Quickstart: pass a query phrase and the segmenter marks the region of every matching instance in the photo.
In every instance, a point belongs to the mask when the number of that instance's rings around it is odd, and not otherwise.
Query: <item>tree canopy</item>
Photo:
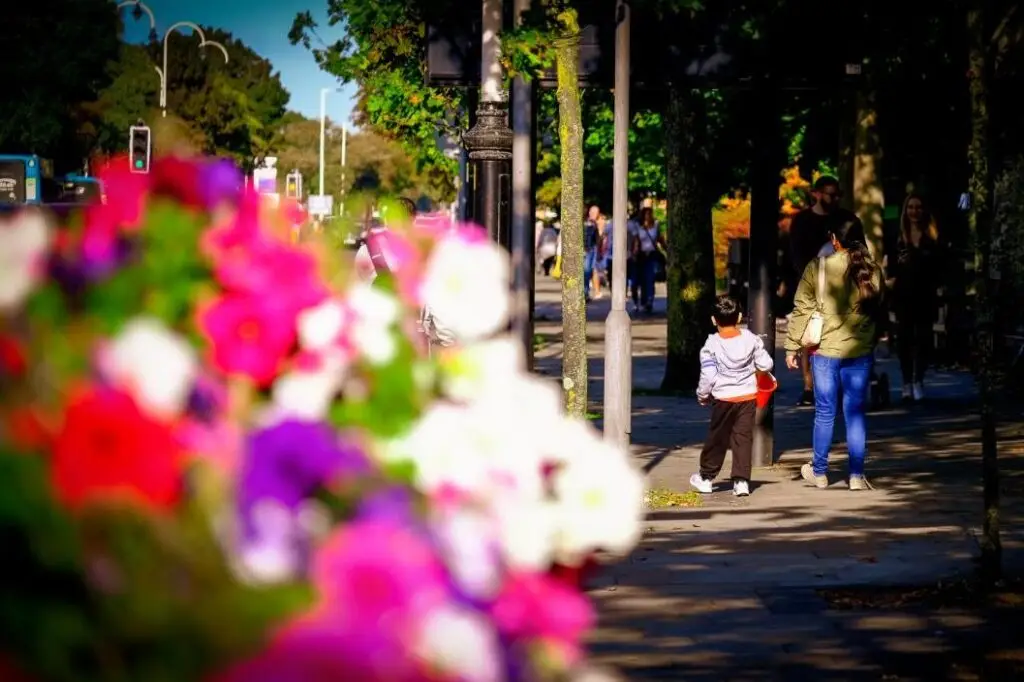
[[[342,196],[349,196],[360,188],[355,186],[359,178],[374,177],[376,184],[375,193],[388,196],[405,196],[416,201],[424,197],[434,201],[445,198],[437,193],[429,178],[417,172],[414,161],[397,142],[382,137],[371,131],[350,132],[347,141],[345,177],[343,182],[341,164],[342,129],[328,120],[325,138],[325,193],[334,195],[336,202]],[[308,195],[318,191],[319,173],[319,120],[308,119],[295,112],[288,112],[281,123],[274,149],[281,175],[297,169],[303,177],[304,193]]]
[[[459,6],[455,0],[384,0],[370,3],[359,0],[332,0],[328,5],[329,23],[345,25],[345,37],[328,45],[317,33],[318,26],[308,11],[297,15],[289,35],[294,44],[302,43],[313,52],[320,67],[344,83],[355,83],[359,89],[355,118],[357,124],[371,127],[379,134],[399,142],[414,159],[418,168],[429,175],[438,188],[453,196],[458,163],[445,155],[437,142],[467,127],[466,91],[455,88],[431,88],[426,85],[426,27],[429,22],[439,20]]]
[[[91,100],[111,81],[106,65],[118,56],[120,23],[115,5],[107,0],[47,0],[20,4],[15,11],[6,12],[0,26],[0,43],[3,47],[4,58],[0,63],[0,78],[6,94],[0,98],[0,150],[9,153],[35,153],[66,162],[78,161],[85,153],[89,141],[80,137],[76,122],[76,109],[81,102]]]

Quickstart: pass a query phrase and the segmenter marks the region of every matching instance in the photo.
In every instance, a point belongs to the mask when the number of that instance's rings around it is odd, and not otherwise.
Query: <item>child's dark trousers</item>
[[[756,400],[747,400],[740,402],[717,401],[713,402],[708,436],[700,456],[700,474],[706,480],[714,480],[721,471],[727,450],[732,449],[732,479],[750,480],[752,465],[752,443],[756,404]]]

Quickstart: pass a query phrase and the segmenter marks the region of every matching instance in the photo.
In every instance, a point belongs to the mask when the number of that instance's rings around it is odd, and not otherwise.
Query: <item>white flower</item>
[[[438,243],[431,254],[424,273],[423,288],[424,302],[461,343],[469,342],[497,332],[508,321],[510,308],[509,275],[510,270],[508,253],[490,241],[470,242],[457,237],[448,237]]]
[[[417,650],[418,655],[440,671],[445,679],[451,678],[471,682],[498,682],[504,678],[497,635],[492,625],[482,614],[459,606],[447,605],[428,613],[421,627]]]
[[[439,356],[442,390],[447,397],[460,401],[469,401],[504,389],[506,384],[525,370],[525,361],[522,347],[519,341],[508,336],[443,351]]]
[[[349,339],[359,354],[374,365],[386,364],[392,361],[397,351],[394,326],[398,322],[401,310],[398,301],[392,296],[367,284],[357,284],[350,289],[347,300],[354,314]]]
[[[326,418],[331,404],[343,385],[347,367],[338,354],[332,354],[322,357],[321,366],[314,370],[294,370],[280,377],[275,381],[272,391],[272,397],[275,407],[290,416],[311,421],[317,421]]]
[[[335,299],[328,299],[320,304],[302,311],[298,317],[297,326],[299,344],[303,349],[313,351],[326,351],[337,343],[344,329],[346,318],[346,313],[343,303]]]
[[[300,550],[301,534],[295,515],[280,503],[268,499],[257,502],[251,512],[252,538],[241,541],[235,556],[235,570],[243,581],[254,584],[267,584],[283,582],[295,578],[302,566],[302,555]]]
[[[45,273],[45,256],[51,241],[51,231],[44,217],[39,212],[19,211],[12,220],[0,222],[0,313],[18,309],[43,278]]]
[[[639,540],[644,516],[644,479],[632,465],[625,453],[603,441],[590,426],[566,420],[565,429],[554,438],[565,450],[567,456],[553,476],[557,518],[556,556],[560,562],[575,565],[593,551],[602,550],[620,554],[628,553]]]
[[[495,596],[501,585],[502,577],[498,561],[499,557],[494,538],[496,524],[486,515],[478,511],[460,509],[453,512],[446,513],[435,523],[443,555],[454,580],[465,593],[478,598],[487,599]]]
[[[141,317],[131,320],[113,341],[105,358],[105,368],[113,380],[131,391],[142,408],[158,416],[175,417],[185,409],[198,369],[198,362],[194,350],[184,338],[173,332],[157,319]]]
[[[429,495],[452,486],[484,503],[501,494],[509,494],[528,499],[539,500],[544,496],[538,435],[520,424],[512,412],[481,409],[481,405],[463,406],[444,403],[434,403],[403,438],[391,443],[385,456],[390,461],[403,460],[413,462],[416,470],[415,485]]]
[[[527,571],[545,571],[550,567],[553,557],[557,517],[554,504],[541,500],[517,504],[513,503],[495,504],[495,511],[498,517],[498,536],[503,556],[511,569]]]

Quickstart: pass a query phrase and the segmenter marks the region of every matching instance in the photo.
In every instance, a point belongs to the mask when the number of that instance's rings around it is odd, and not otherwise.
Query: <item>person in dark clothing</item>
[[[897,324],[897,345],[903,382],[903,399],[918,401],[924,398],[923,379],[933,352],[934,338],[934,325],[938,308],[938,274],[941,270],[937,227],[921,196],[911,193],[904,202],[897,245],[898,256],[890,274]]]
[[[793,216],[789,232],[790,268],[790,280],[786,287],[788,292],[794,292],[808,264],[818,258],[822,249],[829,244],[830,235],[845,227],[847,223],[853,223],[852,229],[863,235],[863,225],[855,214],[839,206],[841,195],[838,179],[828,176],[822,176],[813,184],[812,195],[815,204]],[[807,354],[802,352],[800,359],[804,385],[804,389],[797,405],[814,405],[813,381]]]
[[[587,219],[584,224],[584,291],[585,299],[589,301],[592,282],[597,265],[600,236],[598,221],[600,217],[600,208],[596,205],[590,207]]]

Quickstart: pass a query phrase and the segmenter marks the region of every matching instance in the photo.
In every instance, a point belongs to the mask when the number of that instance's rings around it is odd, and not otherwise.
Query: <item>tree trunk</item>
[[[971,168],[970,189],[972,197],[972,206],[969,216],[970,231],[975,250],[975,288],[977,375],[980,403],[984,519],[981,543],[982,578],[990,584],[1001,578],[1002,558],[1000,527],[999,474],[994,389],[994,324],[995,320],[991,287],[991,266],[993,181],[989,110],[989,86],[992,67],[988,36],[988,0],[975,0],[970,3],[967,15],[968,45],[968,80],[971,105],[971,138],[968,154]]]
[[[558,15],[558,22],[563,36],[556,46],[557,96],[559,107],[559,135],[561,146],[561,226],[562,256],[561,267],[563,355],[562,383],[566,410],[570,416],[585,417],[587,409],[588,370],[587,361],[586,316],[583,280],[584,265],[583,222],[583,132],[578,74],[579,32],[576,10],[567,8]]]
[[[884,217],[885,203],[882,183],[881,164],[883,156],[877,120],[876,92],[870,84],[865,89],[858,92],[856,98],[856,124],[854,140],[855,152],[853,167],[853,197],[854,211],[863,223],[867,244],[876,262],[881,264],[884,253]]]
[[[701,91],[674,87],[669,90],[665,119],[668,220],[667,235],[667,346],[666,367],[662,385],[663,390],[690,390],[695,388],[699,374],[699,352],[708,333],[715,288],[711,213],[704,184],[707,151],[703,135],[705,103]]]

